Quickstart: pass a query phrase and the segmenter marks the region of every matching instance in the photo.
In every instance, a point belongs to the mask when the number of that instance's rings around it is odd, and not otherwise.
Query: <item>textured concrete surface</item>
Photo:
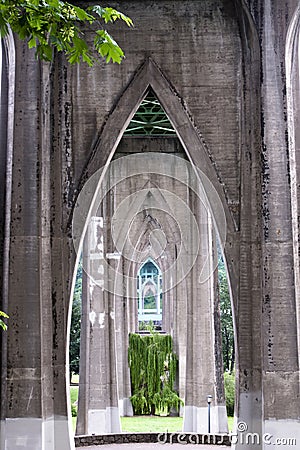
[[[131,30],[119,24],[113,27],[113,35],[125,50],[126,60],[120,66],[100,64],[91,69],[84,65],[69,67],[60,53],[50,65],[35,62],[34,50],[28,50],[25,43],[15,40],[15,61],[13,55],[13,37],[4,40],[1,99],[1,190],[0,209],[2,286],[1,309],[5,309],[11,318],[8,333],[0,333],[1,345],[1,450],[15,450],[21,442],[30,442],[30,450],[43,448],[59,449],[62,434],[68,439],[67,414],[66,348],[68,316],[75,257],[71,235],[72,216],[77,196],[87,178],[106,163],[116,149],[127,123],[150,84],[166,110],[191,161],[202,169],[212,182],[222,201],[226,214],[228,229],[225,253],[233,297],[238,362],[237,417],[247,423],[249,431],[274,430],[279,436],[287,430],[296,430],[300,441],[299,364],[300,332],[299,215],[300,126],[299,101],[299,2],[295,0],[229,0],[143,1],[109,2],[133,18],[136,26]],[[11,426],[23,434],[11,433]],[[53,416],[59,425],[52,426]],[[26,431],[26,420],[32,427]]]
[[[152,258],[162,270],[164,330],[173,336],[175,351],[179,358],[179,369],[178,384],[180,397],[185,399],[185,409],[183,431],[188,432],[205,433],[207,429],[207,394],[212,394],[211,417],[211,433],[228,433],[224,390],[221,342],[215,338],[215,329],[219,330],[220,315],[214,313],[214,304],[217,300],[214,271],[216,267],[216,234],[213,227],[211,214],[207,209],[193,167],[186,159],[184,151],[178,139],[159,138],[156,145],[156,139],[146,137],[137,139],[125,137],[121,140],[111,166],[109,179],[119,181],[108,197],[95,210],[84,241],[84,252],[83,267],[91,276],[83,286],[83,304],[81,324],[81,350],[77,434],[119,433],[120,428],[117,398],[131,397],[128,361],[128,333],[137,331],[137,270],[148,258]],[[107,287],[109,279],[117,279],[116,271],[111,274],[104,255],[117,248],[123,248],[123,253],[118,264],[119,283],[109,293],[102,289],[102,284]],[[110,220],[102,216],[104,210],[113,213],[114,235],[119,235],[119,228],[125,229],[124,242],[115,243],[111,234]],[[122,206],[129,197],[131,205],[138,204],[138,211],[133,208],[133,212]],[[155,232],[163,233],[166,242],[161,245],[155,238]],[[102,276],[97,272],[100,263],[103,271]],[[199,274],[203,272],[205,276],[199,283]],[[140,174],[132,176],[132,167]],[[124,155],[130,147],[130,157]],[[200,320],[190,322],[191,316]],[[183,206],[188,198],[188,208]],[[131,278],[127,278],[129,272],[133,274]],[[149,173],[145,172],[150,163]],[[104,320],[99,323],[100,315]],[[94,285],[97,278],[99,285]]]

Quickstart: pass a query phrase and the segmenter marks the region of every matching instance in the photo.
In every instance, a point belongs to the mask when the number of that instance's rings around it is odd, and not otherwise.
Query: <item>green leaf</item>
[[[29,48],[36,48],[36,56],[49,62],[53,56],[53,48],[64,52],[71,63],[77,62],[81,59],[89,65],[93,65],[97,59],[92,57],[92,50],[84,39],[78,41],[80,33],[79,24],[90,25],[100,18],[106,23],[122,19],[128,26],[132,26],[132,20],[124,14],[110,7],[103,8],[99,5],[94,5],[90,7],[80,7],[61,0],[21,0],[17,1],[5,0],[0,0],[0,37],[5,36],[8,32],[8,27],[23,40],[28,39]],[[97,35],[94,40],[95,48],[99,55],[109,61],[120,63],[124,56],[122,49],[105,30],[99,30],[103,35]]]
[[[124,21],[128,26],[133,26],[133,22],[129,17],[113,8],[109,7],[104,8],[98,5],[94,5],[89,8],[92,12],[96,13],[100,18],[104,19],[105,23],[114,22],[118,19],[120,19]]]
[[[106,7],[105,9],[104,7],[104,12],[102,16],[106,23],[115,21],[118,19],[120,19],[126,22],[128,26],[132,26],[133,24],[132,20],[128,17],[122,13],[110,7]]]
[[[7,326],[0,318],[0,326],[5,332],[7,330]]]
[[[132,26],[133,26],[133,22],[132,19],[120,12],[116,11],[117,15],[117,19],[120,19],[124,21],[129,27]]]
[[[91,23],[94,21],[94,17],[87,13],[86,11],[79,7],[73,6],[74,9],[76,13],[78,19],[82,21],[87,21]]]
[[[46,61],[51,61],[53,56],[53,51],[51,46],[47,44],[40,44],[40,43],[37,45],[36,56]]]
[[[96,39],[95,37],[94,44],[96,49],[100,55],[106,59],[106,62],[109,62],[111,60],[114,62],[120,63],[124,57],[124,54],[122,50],[109,34],[108,34],[106,30],[97,30],[96,35],[97,33]]]
[[[2,14],[0,12],[0,37],[3,37],[7,35],[8,33],[8,29],[6,21],[4,19]]]
[[[7,330],[7,326],[1,318],[0,320],[0,327],[5,331]],[[2,311],[0,311],[0,317],[9,318],[9,316],[5,313]]]
[[[98,5],[95,5],[90,7],[87,9],[95,13],[101,18],[103,18],[103,16],[105,13],[105,9]]]
[[[36,42],[36,38],[32,37],[29,41],[28,43],[28,47],[31,48],[32,48],[36,47],[37,43]]]
[[[82,60],[86,62],[90,67],[92,67],[94,63],[94,59],[87,53],[83,53],[82,56]]]

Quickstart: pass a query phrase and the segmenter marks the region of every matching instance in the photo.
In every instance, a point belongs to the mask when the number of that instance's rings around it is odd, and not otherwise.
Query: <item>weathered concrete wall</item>
[[[140,65],[150,56],[157,63],[183,100],[186,107],[191,114],[196,127],[203,136],[218,168],[218,173],[225,185],[230,202],[237,202],[239,195],[239,168],[240,136],[239,121],[241,105],[239,101],[242,87],[241,46],[238,26],[234,4],[230,1],[180,2],[155,2],[150,0],[141,2],[113,2],[112,6],[124,10],[135,21],[135,27],[129,31],[125,26],[113,27],[111,31],[126,53],[126,58],[120,66],[101,64],[92,69],[82,65],[72,69],[69,87],[69,114],[76,126],[72,131],[72,155],[76,162],[72,181],[76,186],[93,144],[107,117],[129,83]],[[224,111],[226,111],[226,127],[224,121]],[[60,64],[59,72],[63,78]]]
[[[71,237],[71,221],[75,200],[83,181],[106,162],[129,118],[150,82],[168,113],[190,157],[211,179],[221,198],[227,215],[228,232],[225,251],[234,302],[239,378],[237,416],[248,423],[249,431],[268,432],[280,437],[299,435],[299,301],[297,183],[298,177],[298,136],[294,135],[295,147],[288,143],[287,106],[294,110],[286,96],[285,49],[287,30],[297,6],[297,0],[267,0],[131,1],[111,3],[132,17],[136,25],[132,31],[121,25],[114,26],[114,35],[126,52],[126,60],[119,66],[101,64],[91,69],[83,66],[69,68],[60,54],[49,67],[34,60],[34,55],[21,42],[16,42],[16,69],[11,212],[10,242],[9,301],[10,327],[4,343],[7,359],[7,396],[1,389],[1,446],[10,450],[15,449],[19,438],[31,449],[40,450],[46,441],[49,449],[55,448],[55,440],[68,444],[66,385],[65,375],[67,322],[74,258]],[[149,55],[155,63],[141,66]],[[294,91],[299,70],[294,67]]]
[[[179,377],[180,395],[185,400],[184,417],[184,430],[192,432],[207,432],[207,395],[212,394],[211,430],[215,433],[228,432],[223,383],[223,364],[219,354],[220,346],[215,338],[215,328],[219,323],[219,317],[214,314],[215,291],[216,281],[214,272],[217,266],[215,243],[215,233],[210,213],[200,191],[193,167],[186,160],[186,156],[177,138],[126,138],[120,142],[103,184],[110,180],[110,190],[99,187],[94,210],[83,245],[83,269],[87,271],[88,281],[83,290],[82,338],[79,395],[79,420],[77,426],[77,434],[100,434],[104,432],[119,432],[120,425],[114,414],[118,416],[116,397],[118,389],[119,400],[129,402],[130,393],[127,353],[129,332],[138,330],[129,325],[137,320],[129,317],[137,315],[137,308],[129,305],[137,302],[137,271],[149,257],[157,263],[162,273],[163,313],[167,327],[163,329],[172,335],[179,360]],[[220,372],[217,378],[217,363]],[[118,382],[114,379],[118,371]],[[92,198],[95,193],[89,190]],[[127,277],[132,272],[132,278]]]
[[[15,56],[13,38],[10,34],[3,43],[1,41],[0,71],[1,69],[1,89],[0,93],[1,101],[0,105],[1,125],[0,141],[1,155],[1,217],[0,221],[1,225],[1,234],[0,268],[1,272],[0,279],[0,288],[2,294],[0,298],[0,310],[4,311],[8,311],[8,278],[9,268],[8,268],[10,216],[11,173],[12,151],[12,136],[14,105],[14,58]],[[5,418],[6,391],[7,353],[6,338],[5,333],[0,333],[0,346],[1,350],[0,367],[1,380],[0,393],[0,445],[3,445],[3,433],[1,433],[2,425]]]
[[[288,129],[287,124],[286,73],[285,58],[287,30],[297,3],[292,1],[287,4],[278,1],[272,2],[254,2],[253,8],[260,10],[260,15],[256,18],[260,37],[262,61],[262,138],[263,142],[262,163],[263,234],[262,238],[263,276],[262,319],[262,388],[264,398],[263,411],[264,431],[288,437],[299,437],[300,406],[299,401],[299,349],[298,345],[299,327],[299,314],[297,314],[295,281],[295,271],[299,271],[297,266],[294,270],[291,199],[291,167],[293,163],[289,155]],[[289,56],[297,59],[296,54]]]

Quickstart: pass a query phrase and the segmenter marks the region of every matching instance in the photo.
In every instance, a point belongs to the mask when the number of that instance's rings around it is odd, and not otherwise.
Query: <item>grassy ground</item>
[[[164,432],[168,431],[171,432],[182,431],[183,417],[170,417],[148,416],[134,416],[132,417],[121,417],[121,426],[123,432]],[[78,386],[71,386],[70,390],[71,404],[75,403],[78,397]],[[228,423],[229,431],[232,431],[233,427],[233,417],[228,417]],[[75,431],[76,423],[76,417],[72,417],[73,423],[73,428]]]
[[[71,404],[73,404],[77,401],[78,397],[78,386],[71,386],[70,388],[70,392]]]
[[[168,417],[146,416],[136,416],[132,417],[121,417],[121,424],[123,432],[163,432],[167,431],[171,432],[182,431],[182,418],[178,417]],[[233,427],[233,417],[228,417],[228,423],[229,431],[232,431]],[[76,425],[76,417],[72,417],[74,432]]]
[[[122,431],[127,432],[174,432],[182,430],[182,417],[170,417],[148,416],[135,416],[131,417],[121,417],[121,421]]]
[[[165,431],[174,432],[178,432],[182,431],[183,423],[183,417],[169,417],[147,416],[134,416],[132,417],[121,417],[122,431],[126,432],[167,432]],[[234,418],[229,416],[228,423],[229,431],[232,431]]]

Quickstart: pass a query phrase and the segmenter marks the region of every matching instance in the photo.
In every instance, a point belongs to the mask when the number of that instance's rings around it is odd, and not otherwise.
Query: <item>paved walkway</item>
[[[182,450],[188,446],[190,450],[195,446],[192,444],[165,444],[151,443],[147,443],[135,444],[132,443],[128,444],[114,444],[94,446],[84,447],[78,447],[85,450],[109,450],[142,450]],[[202,445],[198,450],[207,450],[230,449],[230,446],[214,445]]]

